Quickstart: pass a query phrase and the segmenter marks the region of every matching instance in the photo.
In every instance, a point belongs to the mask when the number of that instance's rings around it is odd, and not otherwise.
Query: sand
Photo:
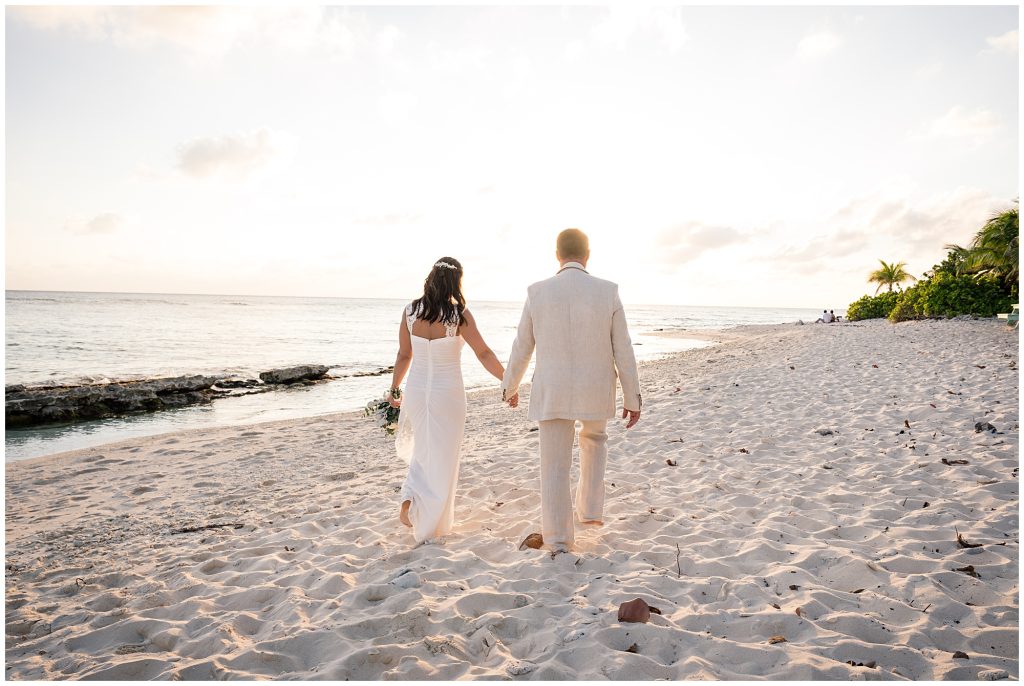
[[[518,550],[521,539],[539,528],[537,435],[524,410],[504,407],[490,390],[471,396],[457,505],[457,529],[444,544],[416,546],[395,515],[404,470],[382,432],[356,413],[160,436],[15,463],[6,466],[6,677],[14,679],[422,679],[489,678],[666,679],[962,679],[1018,677],[1018,337],[996,321],[757,326],[730,330],[720,344],[640,366],[646,399],[640,425],[626,432],[620,419],[611,425],[605,526],[580,528],[576,550],[553,558],[544,550]],[[646,624],[618,624],[617,605],[638,596],[662,611]],[[188,534],[172,530],[211,524],[230,525]],[[975,432],[975,422],[990,422],[997,431]]]

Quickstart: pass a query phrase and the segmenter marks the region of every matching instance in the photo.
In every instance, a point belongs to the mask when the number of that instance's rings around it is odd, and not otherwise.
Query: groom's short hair
[[[586,258],[589,252],[589,240],[585,233],[578,229],[574,228],[569,228],[559,233],[556,243],[556,250],[558,257],[562,259],[575,258]]]

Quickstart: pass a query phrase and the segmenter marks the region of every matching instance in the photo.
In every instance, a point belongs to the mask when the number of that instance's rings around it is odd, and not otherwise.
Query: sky
[[[527,285],[555,272],[554,239],[562,228],[579,227],[591,237],[590,273],[618,282],[624,303],[841,308],[875,288],[865,280],[881,259],[904,262],[915,276],[942,260],[944,243],[966,244],[985,220],[1018,198],[1018,7],[616,7],[6,7],[6,285],[8,289],[415,298],[434,260],[449,255],[464,263],[467,299],[523,301]]]

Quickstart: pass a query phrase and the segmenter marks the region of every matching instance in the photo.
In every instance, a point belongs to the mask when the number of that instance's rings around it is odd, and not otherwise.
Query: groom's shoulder
[[[555,276],[553,276],[530,284],[527,288],[528,294],[534,294],[544,290],[555,284],[556,280]]]
[[[618,290],[618,285],[611,281],[594,276],[588,273],[581,273],[572,275],[577,279],[576,283],[579,284],[581,279],[587,287],[597,291],[613,293]],[[527,289],[529,296],[534,296],[547,292],[557,292],[565,286],[565,281],[556,275],[531,284]]]
[[[592,275],[588,275],[593,283],[598,286],[605,289],[614,290],[618,288],[618,284],[609,280],[600,278]]]

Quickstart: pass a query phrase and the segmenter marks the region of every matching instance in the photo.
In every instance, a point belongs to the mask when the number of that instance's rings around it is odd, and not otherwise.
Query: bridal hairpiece
[[[448,268],[449,269],[456,270],[457,268],[456,266],[446,262],[438,261],[433,265],[435,268],[440,267]]]

